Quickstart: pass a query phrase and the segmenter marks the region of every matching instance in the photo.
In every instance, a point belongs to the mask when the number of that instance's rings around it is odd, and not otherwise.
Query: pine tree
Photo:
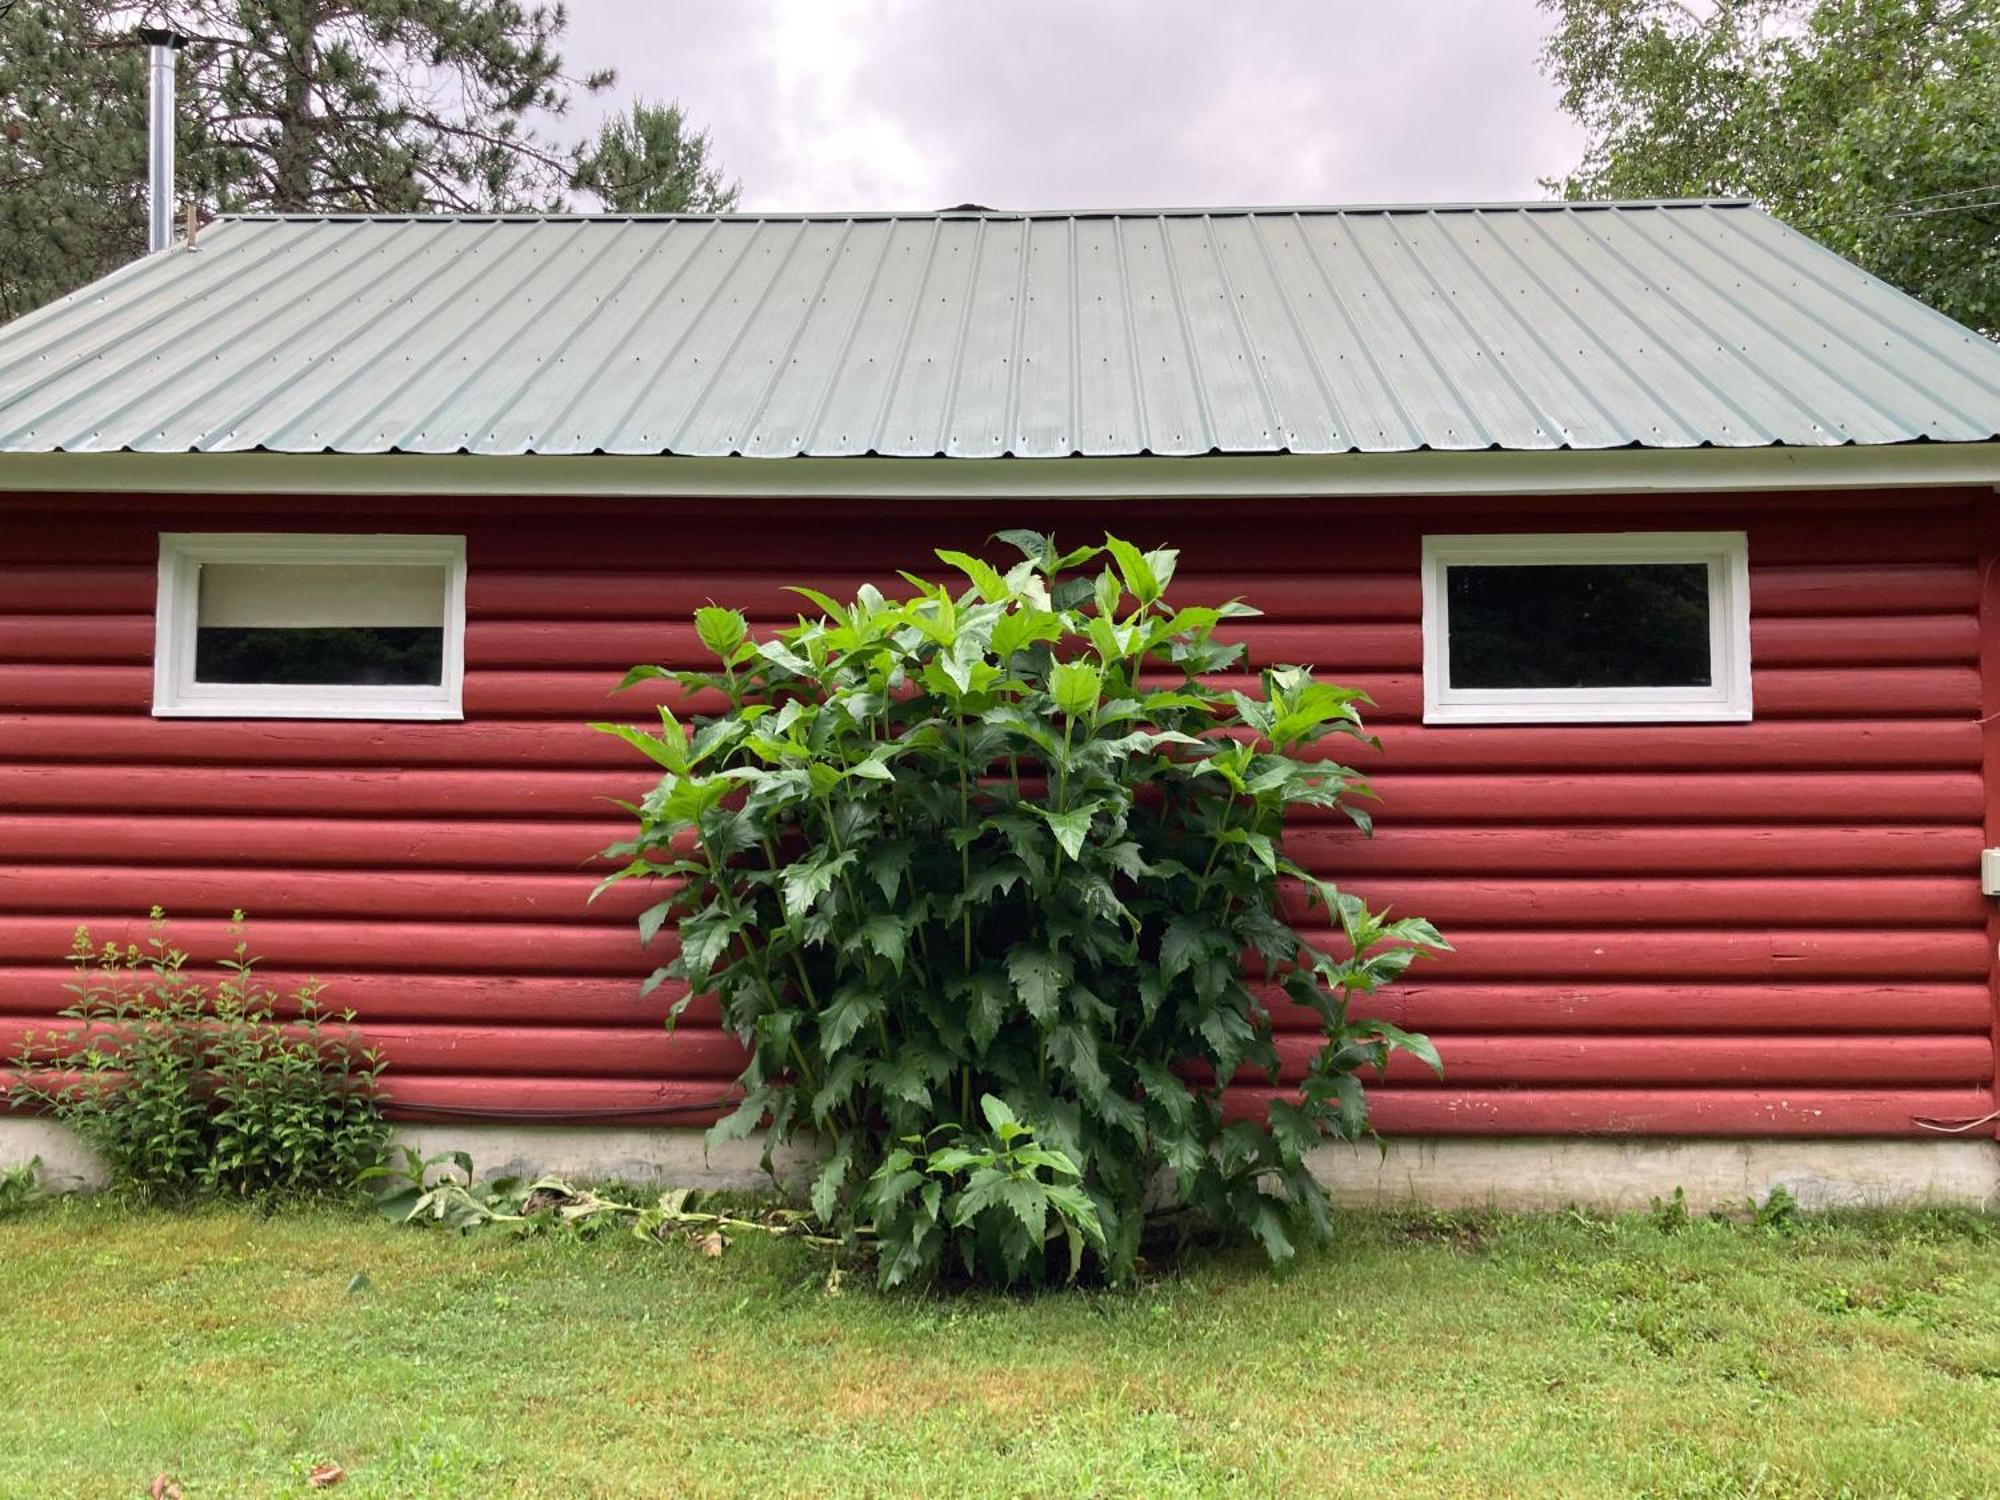
[[[590,143],[565,145],[542,133],[581,94],[599,94],[615,81],[610,69],[572,77],[557,49],[568,21],[563,5],[508,0],[65,0],[0,0],[0,320],[18,315],[133,258],[143,251],[146,153],[145,51],[133,35],[140,25],[168,27],[189,37],[177,71],[177,198],[209,216],[233,212],[476,212],[564,210],[580,193],[611,208],[668,201],[684,192],[688,208],[734,201],[708,157],[708,136],[688,130],[678,110],[638,109]]]
[[[740,182],[725,181],[721,168],[712,161],[709,132],[693,130],[678,102],[658,107],[640,100],[626,112],[607,121],[581,163],[576,186],[594,195],[608,210],[633,213],[724,213],[734,208],[740,195]]]

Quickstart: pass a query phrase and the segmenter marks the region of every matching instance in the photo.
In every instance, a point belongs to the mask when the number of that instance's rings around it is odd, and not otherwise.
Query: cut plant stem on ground
[[[1672,1206],[1633,1218],[1337,1215],[1333,1243],[1275,1279],[1255,1251],[1192,1254],[1180,1272],[1123,1289],[1028,1296],[876,1294],[868,1276],[830,1279],[828,1253],[795,1240],[746,1235],[715,1259],[694,1244],[609,1236],[418,1233],[357,1211],[155,1213],[75,1200],[38,1205],[0,1224],[0,1305],[7,1307],[7,1358],[0,1360],[0,1496],[141,1495],[158,1475],[195,1497],[302,1494],[317,1466],[338,1465],[341,1496],[1185,1494],[1967,1496],[2000,1489],[2000,1218],[1951,1213],[1845,1217],[1765,1225],[1692,1220]]]

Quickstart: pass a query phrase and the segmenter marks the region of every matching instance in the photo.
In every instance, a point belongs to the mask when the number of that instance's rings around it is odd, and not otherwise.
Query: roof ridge
[[[447,213],[334,211],[316,213],[248,212],[221,214],[213,222],[437,223],[686,222],[882,222],[947,220],[1191,219],[1314,216],[1373,216],[1454,213],[1542,213],[1650,209],[1755,208],[1749,198],[1697,197],[1683,198],[1575,200],[1525,200],[1285,205],[1043,208],[1036,209],[844,210],[805,210],[739,211],[719,214],[532,211],[451,212]]]

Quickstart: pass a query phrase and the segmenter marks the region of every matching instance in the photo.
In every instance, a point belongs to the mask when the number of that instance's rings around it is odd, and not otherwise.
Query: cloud
[[[774,185],[789,196],[821,208],[837,203],[900,204],[934,178],[935,163],[921,141],[918,126],[892,89],[880,86],[893,75],[894,55],[879,50],[907,29],[909,6],[889,0],[772,0],[772,103],[765,120]],[[752,182],[753,206],[775,207]]]
[[[1534,63],[1546,19],[1531,0],[834,0],[747,0],[722,6],[658,0],[573,0],[569,55],[578,69],[610,62],[621,71],[615,99],[590,101],[578,112],[582,123],[631,96],[679,100],[712,132],[719,156],[745,182],[744,207],[770,210],[933,209],[968,200],[1011,208],[1515,199],[1541,196],[1535,180],[1573,164],[1580,142]]]

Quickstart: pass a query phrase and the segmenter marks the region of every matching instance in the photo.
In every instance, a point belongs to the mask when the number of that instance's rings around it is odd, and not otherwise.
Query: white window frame
[[[1748,721],[1752,716],[1747,535],[1741,531],[1428,535],[1423,541],[1424,722],[1431,724],[1710,722]],[[1711,680],[1708,686],[1681,686],[1482,689],[1450,687],[1448,568],[1461,565],[1648,564],[1653,563],[1703,563],[1708,570]]]
[[[466,566],[464,537],[439,535],[264,533],[161,533],[160,537],[152,714],[157,717],[186,717],[393,720],[457,720],[462,718]],[[194,679],[200,566],[205,563],[316,564],[430,564],[446,568],[442,671],[439,685],[281,684],[203,684]]]

